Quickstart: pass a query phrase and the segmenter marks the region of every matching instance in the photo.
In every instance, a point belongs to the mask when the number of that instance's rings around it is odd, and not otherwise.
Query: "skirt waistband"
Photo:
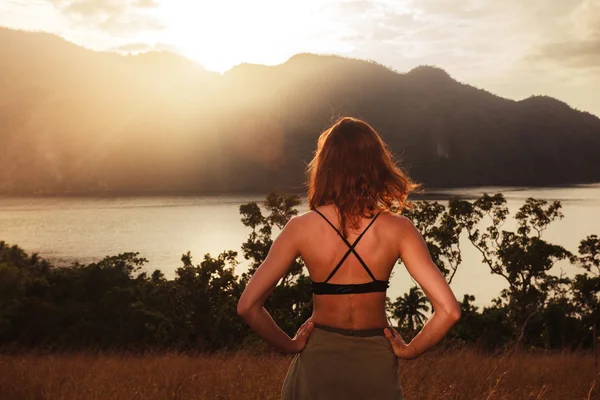
[[[314,327],[320,329],[331,332],[337,333],[348,336],[364,337],[379,336],[384,336],[384,328],[361,329],[359,330],[339,328],[321,324],[319,323],[314,323]]]

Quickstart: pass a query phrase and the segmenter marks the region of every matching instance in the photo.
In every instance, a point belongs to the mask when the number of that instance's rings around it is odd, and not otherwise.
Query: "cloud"
[[[542,63],[558,65],[572,68],[587,69],[600,69],[600,2],[593,0],[584,0],[568,15],[562,37],[557,40],[545,41],[538,46],[528,59],[532,63]]]
[[[367,1],[361,0],[341,3],[337,5],[337,10],[353,33],[345,37],[353,46],[352,55],[377,60],[387,65],[393,65],[400,70],[408,70],[419,64],[433,64],[451,70],[452,76],[459,68],[473,72],[499,68],[505,60],[509,60],[515,56],[508,57],[502,53],[511,52],[514,45],[522,46],[522,40],[516,38],[506,30],[506,20],[514,21],[510,7],[500,6],[498,2],[484,2],[476,0],[407,0],[402,2],[387,0]],[[517,0],[506,0],[515,4]]]
[[[354,39],[374,41],[380,41],[391,40],[403,35],[408,30],[415,29],[418,25],[411,10],[406,9],[384,1],[356,0],[336,3],[331,6],[331,11],[338,19],[342,19],[345,24],[356,33],[347,38]]]
[[[138,7],[145,8],[154,8],[158,6],[158,2],[154,0],[138,0],[133,3]]]
[[[573,31],[575,36],[582,38],[589,37],[600,41],[600,3],[596,0],[586,0],[581,2],[579,6],[570,14],[570,21],[573,27]]]
[[[533,59],[552,61],[573,68],[600,68],[600,39],[587,40],[556,42],[547,44],[541,47],[540,52],[533,57]]]
[[[485,16],[488,9],[495,6],[493,2],[482,3],[482,2],[475,0],[446,0],[442,1],[438,0],[414,0],[410,2],[412,8],[424,14],[433,15],[440,17],[447,17],[465,19],[475,19]]]
[[[110,15],[96,22],[96,26],[102,30],[118,36],[131,35],[144,31],[157,31],[165,28],[164,24],[158,19],[154,17],[145,15],[139,15],[132,13],[124,13]]]
[[[120,13],[126,8],[126,3],[120,3],[115,1],[109,0],[48,0],[57,8],[67,14],[83,16],[84,17],[93,17],[102,14],[107,14]]]
[[[334,3],[330,5],[325,11],[329,14],[331,19],[341,24],[345,29],[344,34],[338,37],[352,50],[348,52],[353,56],[361,58],[376,59],[380,62],[389,65],[396,59],[405,57],[410,51],[411,44],[410,39],[411,34],[423,28],[423,22],[416,20],[414,14],[411,10],[397,6],[397,4],[379,0],[357,0]]]
[[[344,13],[349,15],[354,14],[358,14],[367,12],[378,7],[379,3],[375,1],[369,0],[355,0],[353,1],[347,1],[333,4],[338,10]]]
[[[454,76],[494,75],[517,67],[524,68],[532,67],[534,61],[554,62],[557,69],[566,66],[582,68],[598,65],[598,47],[600,30],[600,0],[509,0],[499,1],[477,0],[406,0],[402,1],[382,0],[356,0],[339,3],[336,7],[346,24],[352,28],[352,34],[348,34],[343,38],[353,44],[352,54],[361,57],[377,59],[403,70],[420,63],[438,65],[448,70]]]
[[[113,47],[108,51],[112,51],[124,53],[135,53],[155,51],[165,51],[173,53],[178,53],[179,51],[177,47],[173,45],[166,43],[156,43],[152,44],[143,42],[133,42]]]
[[[137,33],[141,31],[153,31],[163,29],[163,25],[157,17],[147,12],[153,9],[159,4],[154,0],[46,0],[49,2],[72,22],[77,25],[96,28],[115,35],[124,35]]]
[[[112,47],[114,48],[109,49],[110,51],[125,52],[142,52],[149,51],[153,49],[153,46],[147,43],[137,42],[135,43],[130,43],[118,46]]]

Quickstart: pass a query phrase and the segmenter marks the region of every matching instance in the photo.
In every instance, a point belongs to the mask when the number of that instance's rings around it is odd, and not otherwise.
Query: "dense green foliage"
[[[479,185],[540,185],[600,181],[600,165],[596,158],[600,150],[600,119],[547,96],[536,96],[515,102],[459,82],[438,68],[421,66],[403,74],[372,62],[334,56],[296,55],[283,64],[272,67],[242,64],[221,75],[206,71],[186,58],[167,53],[153,53],[131,56],[90,51],[49,34],[17,31],[0,28],[0,93],[0,141],[4,150],[0,159],[0,193],[57,193],[183,191],[200,193],[265,192],[275,188],[291,192],[301,192],[305,166],[315,150],[317,135],[337,117],[346,114],[365,119],[378,130],[415,180],[433,187]]]
[[[297,212],[299,197],[272,193],[268,195],[262,207],[254,202],[240,205],[241,222],[252,230],[242,247],[244,257],[251,262],[249,271],[236,275],[237,254],[231,250],[214,257],[208,254],[196,265],[189,253],[182,256],[182,266],[177,269],[174,279],[166,279],[160,271],[144,272],[145,260],[136,253],[127,253],[109,257],[93,264],[56,268],[36,255],[28,255],[19,247],[0,242],[0,344],[5,349],[40,348],[55,349],[177,349],[193,351],[207,351],[236,348],[260,343],[236,313],[236,304],[248,280],[264,259],[272,243],[274,229],[281,229]],[[517,232],[503,230],[502,226],[508,215],[505,198],[500,194],[492,196],[485,194],[473,202],[453,197],[447,206],[434,202],[415,202],[413,208],[404,212],[423,234],[433,258],[449,283],[462,264],[458,238],[463,232],[480,252],[491,273],[505,278],[507,286],[491,304],[480,311],[473,306],[474,296],[466,294],[461,302],[462,317],[444,341],[448,344],[471,344],[487,350],[495,350],[513,343],[545,349],[591,347],[592,341],[591,324],[600,324],[600,238],[593,234],[582,240],[576,255],[560,246],[549,243],[542,238],[544,230],[555,220],[562,217],[560,203],[528,198],[515,216],[518,223]],[[311,313],[312,303],[308,277],[302,261],[297,259],[268,299],[266,307],[281,327],[291,335]],[[407,337],[414,335],[424,322],[431,305],[416,285],[406,294],[388,302],[390,316]],[[558,277],[548,272],[557,261],[573,263],[580,272],[574,278]]]

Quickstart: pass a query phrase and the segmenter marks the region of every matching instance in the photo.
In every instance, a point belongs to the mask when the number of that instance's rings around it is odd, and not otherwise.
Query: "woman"
[[[268,255],[249,282],[238,303],[238,313],[258,335],[285,352],[296,354],[289,368],[282,390],[282,399],[402,399],[397,359],[414,359],[438,343],[460,317],[460,309],[455,297],[438,268],[434,265],[422,237],[410,220],[391,211],[403,209],[408,193],[418,187],[394,163],[390,153],[377,132],[366,122],[345,116],[320,135],[315,155],[308,167],[309,183],[308,198],[311,211],[291,219],[274,241]],[[407,345],[395,329],[388,324],[385,308],[386,292],[391,271],[399,258],[430,300],[435,310],[420,332]],[[280,329],[263,306],[266,299],[298,255],[305,261],[312,282],[313,314],[299,329],[292,339]]]

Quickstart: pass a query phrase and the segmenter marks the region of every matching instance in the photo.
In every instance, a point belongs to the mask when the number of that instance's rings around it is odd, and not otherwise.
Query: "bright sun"
[[[161,2],[156,12],[165,25],[165,29],[161,34],[159,40],[174,45],[186,56],[204,65],[207,69],[222,72],[241,62],[257,63],[269,65],[281,63],[294,54],[306,51],[328,51],[327,41],[323,39],[322,27],[331,26],[331,21],[327,21],[326,13],[318,13],[322,4],[327,2],[314,0],[297,2],[290,2],[278,0],[240,1],[225,0],[209,1],[170,0]]]

